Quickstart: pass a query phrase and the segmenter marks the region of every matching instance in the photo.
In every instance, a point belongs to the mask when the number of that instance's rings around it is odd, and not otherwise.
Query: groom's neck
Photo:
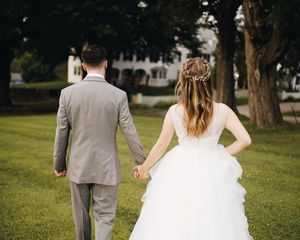
[[[87,74],[100,74],[104,76],[105,76],[105,71],[106,70],[102,69],[98,68],[100,69],[89,69],[87,70]]]

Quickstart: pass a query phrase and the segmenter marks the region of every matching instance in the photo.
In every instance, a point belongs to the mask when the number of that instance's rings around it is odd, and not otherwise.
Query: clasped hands
[[[58,177],[65,177],[66,175],[66,170],[59,170],[61,171],[57,170],[54,170],[54,174]]]
[[[134,176],[136,179],[140,179],[143,180],[148,178],[149,176],[149,170],[144,167],[146,166],[142,165],[137,165],[139,166],[134,167],[133,172]]]
[[[134,168],[133,170],[134,176],[136,179],[140,179],[143,180],[148,178],[149,177],[149,173],[148,169],[146,169],[143,165],[139,165],[135,167]],[[54,170],[55,175],[58,177],[65,177],[66,175],[66,170],[60,170],[62,171]]]

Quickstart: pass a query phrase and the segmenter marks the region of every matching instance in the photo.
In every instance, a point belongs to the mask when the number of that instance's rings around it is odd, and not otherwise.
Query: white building
[[[81,61],[80,57],[72,55],[71,54],[68,58],[68,73],[67,75],[69,84],[70,83],[76,83],[82,80],[83,73],[82,70]]]
[[[291,81],[291,86],[292,90],[300,92],[300,74],[298,73],[299,74],[295,74],[297,75],[293,77]]]
[[[178,74],[181,66],[190,55],[190,51],[184,47],[178,46],[176,50],[180,53],[174,58],[172,62],[164,61],[163,57],[149,56],[145,56],[144,53],[137,54],[133,54],[129,52],[122,53],[113,60],[111,79],[115,84],[121,86],[129,83],[133,86],[142,85],[155,86],[157,87],[169,85],[171,81],[176,81],[178,78]],[[208,29],[199,29],[199,40],[203,43],[201,49],[202,57],[206,58],[213,66],[215,62],[213,54],[215,49],[217,40],[214,32]],[[69,56],[68,63],[68,82],[73,83],[80,81],[82,78],[81,62],[79,57]]]

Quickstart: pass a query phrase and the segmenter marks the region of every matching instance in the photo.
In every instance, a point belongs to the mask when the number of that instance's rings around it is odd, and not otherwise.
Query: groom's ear
[[[105,62],[104,69],[107,69],[108,65],[108,61],[106,59]]]
[[[83,63],[82,62],[82,67],[84,71],[87,71],[86,68],[85,64]]]

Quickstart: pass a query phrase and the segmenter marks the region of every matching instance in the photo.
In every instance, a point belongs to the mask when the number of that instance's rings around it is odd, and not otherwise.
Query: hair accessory
[[[188,58],[184,64],[183,65],[183,74],[185,78],[190,80],[191,81],[199,81],[203,82],[208,81],[211,75],[211,69],[210,65],[206,59],[200,58]],[[204,71],[202,75],[196,75],[192,74],[190,69],[191,65],[195,62],[195,60],[201,61],[201,62],[204,66]]]

